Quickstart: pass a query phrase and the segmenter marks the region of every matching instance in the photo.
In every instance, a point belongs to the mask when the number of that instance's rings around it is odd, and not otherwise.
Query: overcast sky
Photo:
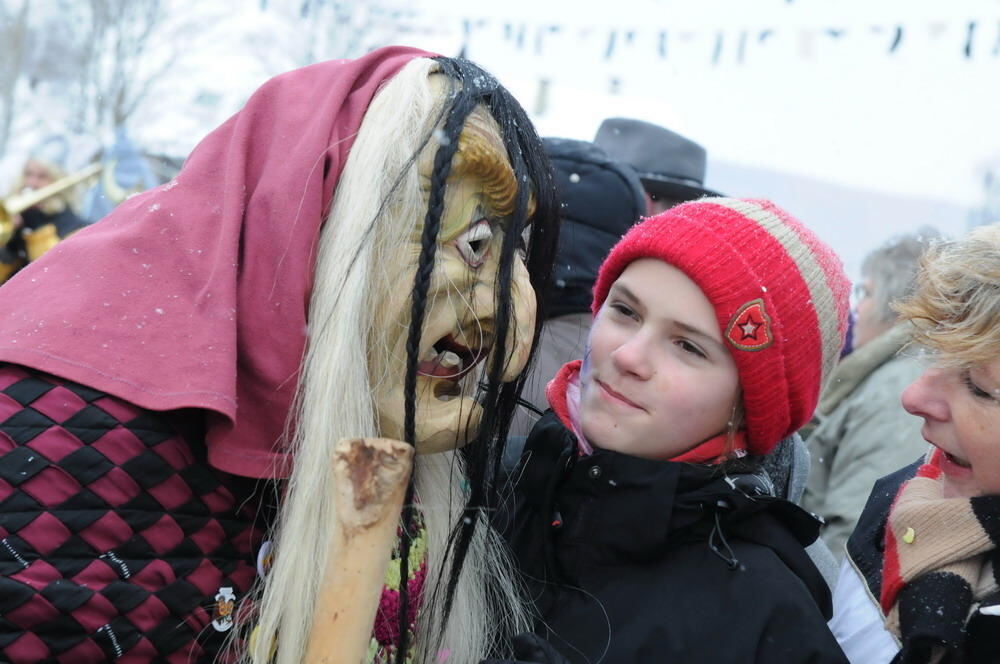
[[[462,4],[457,17],[454,2],[422,0],[417,5],[436,18],[439,34],[409,38],[409,43],[453,54],[465,39],[462,18],[471,18],[467,55],[495,73],[530,110],[542,134],[590,139],[602,118],[615,115],[638,117],[667,126],[702,142],[714,158],[811,175],[855,186],[976,205],[981,199],[980,170],[1000,157],[1000,0],[710,0],[678,2],[663,0],[618,0],[612,3],[523,0]],[[544,109],[538,102],[543,79],[547,80]]]

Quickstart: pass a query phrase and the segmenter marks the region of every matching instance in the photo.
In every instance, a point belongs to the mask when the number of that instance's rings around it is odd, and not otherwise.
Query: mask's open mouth
[[[435,399],[447,401],[461,394],[460,381],[476,367],[489,353],[490,347],[469,348],[458,342],[453,335],[449,334],[437,341],[419,363],[417,369],[417,374],[430,378],[437,378],[433,387]]]

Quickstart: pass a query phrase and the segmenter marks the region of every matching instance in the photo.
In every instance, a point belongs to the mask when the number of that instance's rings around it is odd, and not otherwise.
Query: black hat
[[[640,120],[624,118],[610,118],[603,121],[593,141],[614,158],[629,164],[637,171],[644,187],[651,195],[682,201],[694,200],[703,196],[719,196],[717,192],[704,188],[703,184],[706,171],[706,151],[702,146],[668,129]]]

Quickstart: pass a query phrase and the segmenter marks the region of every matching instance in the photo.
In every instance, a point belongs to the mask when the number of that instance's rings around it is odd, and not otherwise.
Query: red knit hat
[[[658,258],[682,271],[699,286],[715,309],[719,327],[737,366],[742,392],[749,451],[754,454],[768,454],[780,440],[801,428],[813,415],[822,387],[838,359],[846,333],[850,283],[836,254],[795,218],[768,201],[706,198],[680,205],[637,224],[618,242],[602,265],[594,289],[592,312],[596,315],[616,279],[631,262],[645,257]]]

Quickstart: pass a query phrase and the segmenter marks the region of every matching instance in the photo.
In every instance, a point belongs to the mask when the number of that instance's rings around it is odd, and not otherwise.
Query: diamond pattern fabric
[[[250,589],[255,577],[255,553],[263,534],[242,480],[211,469],[204,460],[204,443],[183,438],[166,415],[150,412],[94,390],[16,366],[0,364],[0,660],[12,662],[205,662],[214,660],[227,635],[212,628],[215,597],[221,588],[230,587],[240,601]]]

